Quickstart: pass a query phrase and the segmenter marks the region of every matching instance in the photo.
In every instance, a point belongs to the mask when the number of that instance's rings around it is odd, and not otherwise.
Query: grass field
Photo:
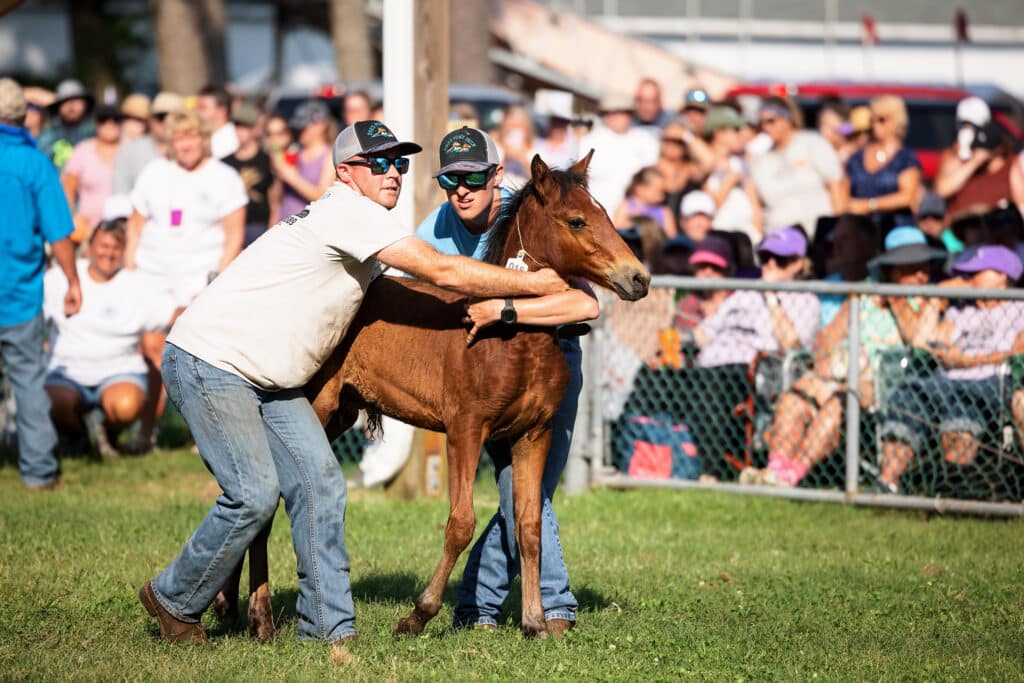
[[[156,640],[155,624],[137,603],[136,589],[169,561],[199,521],[218,490],[195,456],[181,452],[101,465],[79,460],[65,463],[65,489],[51,495],[25,492],[11,467],[0,468],[0,678],[130,680],[642,680],[1024,680],[1024,526],[1019,522],[940,517],[697,492],[603,491],[557,500],[567,560],[581,608],[579,627],[564,641],[525,642],[518,631],[518,600],[514,601],[506,627],[494,632],[451,632],[448,606],[419,638],[395,639],[389,632],[424,584],[439,555],[446,502],[395,502],[375,493],[354,493],[348,511],[348,539],[360,637],[352,649],[358,661],[347,667],[332,666],[324,646],[297,644],[293,609],[297,585],[286,522],[281,511],[271,544],[273,598],[281,632],[275,643],[262,647],[240,633],[226,633],[208,616],[213,648],[173,647]],[[477,517],[485,520],[497,502],[492,484],[482,482]]]

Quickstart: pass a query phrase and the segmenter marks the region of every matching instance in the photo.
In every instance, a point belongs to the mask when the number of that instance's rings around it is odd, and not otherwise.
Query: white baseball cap
[[[683,197],[681,205],[681,213],[683,217],[689,217],[698,214],[704,214],[711,217],[715,215],[716,209],[714,200],[709,194],[699,191],[692,191]]]
[[[991,119],[991,112],[987,103],[979,97],[973,96],[961,100],[957,105],[956,112],[956,117],[958,124],[965,122],[973,124],[976,128],[981,128],[988,124]]]

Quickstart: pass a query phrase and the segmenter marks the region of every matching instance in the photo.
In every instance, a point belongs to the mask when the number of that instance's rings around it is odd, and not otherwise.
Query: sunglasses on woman
[[[362,166],[369,167],[372,175],[382,175],[386,174],[392,164],[399,174],[405,174],[409,169],[409,159],[405,157],[387,158],[389,157],[369,157],[362,161],[357,161],[351,160],[345,163],[349,165]]]
[[[800,258],[796,256],[781,256],[768,252],[762,252],[761,257],[763,264],[773,260],[778,268],[787,268]]]
[[[438,182],[441,188],[447,191],[456,189],[460,184],[468,189],[473,190],[480,189],[486,185],[492,172],[491,170],[465,173],[450,173],[442,174],[437,177]]]

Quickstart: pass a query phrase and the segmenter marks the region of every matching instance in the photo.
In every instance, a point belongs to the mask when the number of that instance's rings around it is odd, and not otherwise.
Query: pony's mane
[[[503,265],[502,261],[505,245],[515,224],[514,220],[526,198],[532,195],[543,205],[544,201],[531,178],[508,202],[504,202],[495,224],[488,233],[488,246],[484,261],[490,264]],[[574,187],[580,187],[587,190],[587,176],[569,169],[550,169],[550,176],[559,189],[559,199],[563,202]]]

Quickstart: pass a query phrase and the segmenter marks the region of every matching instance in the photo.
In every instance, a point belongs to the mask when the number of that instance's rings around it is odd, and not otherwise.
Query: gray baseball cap
[[[356,156],[364,156],[396,150],[398,154],[403,156],[422,152],[422,147],[414,142],[400,142],[386,125],[378,121],[369,120],[357,122],[343,129],[336,138],[333,147],[333,161],[335,166]]]

